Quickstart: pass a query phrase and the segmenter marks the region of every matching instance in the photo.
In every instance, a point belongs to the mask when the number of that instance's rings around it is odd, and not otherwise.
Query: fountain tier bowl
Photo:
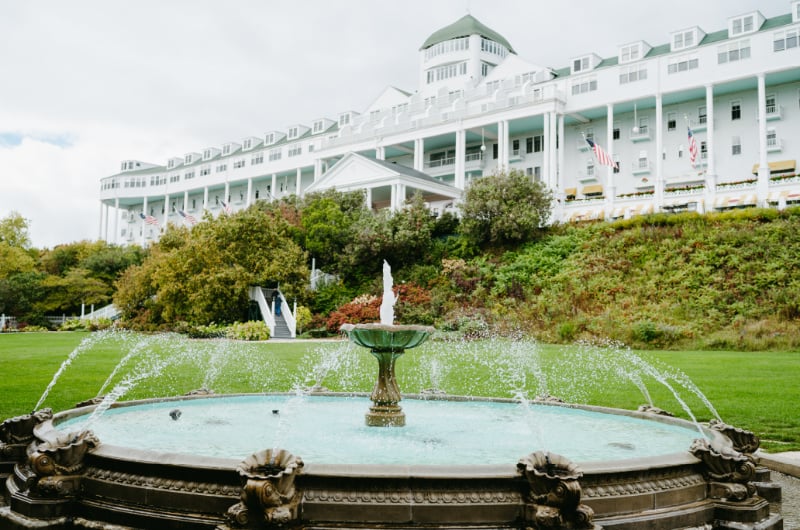
[[[580,469],[579,501],[594,512],[594,523],[606,528],[674,528],[705,525],[720,517],[719,502],[710,498],[701,463],[688,450],[691,440],[701,436],[694,424],[682,420],[634,412],[588,407],[537,405],[529,407],[503,400],[437,399],[406,399],[407,407],[415,410],[406,429],[367,429],[353,411],[323,412],[324,416],[339,416],[360,434],[354,440],[326,430],[342,428],[310,420],[310,429],[293,442],[288,435],[305,411],[331,401],[336,408],[363,407],[365,398],[328,395],[307,397],[288,396],[210,397],[131,402],[117,405],[91,427],[102,443],[86,454],[79,495],[73,498],[69,516],[138,528],[238,528],[230,513],[242,514],[245,487],[237,470],[244,453],[263,450],[289,461],[286,450],[306,462],[297,464],[291,503],[285,505],[291,525],[310,529],[328,527],[461,528],[467,525],[516,528],[530,519],[532,489],[519,461],[544,448],[552,453],[537,453],[537,457],[558,463],[558,453],[567,453]],[[90,407],[63,412],[36,428],[37,439],[49,440],[79,427]],[[119,440],[105,430],[104,422],[137,414],[149,408],[158,418]],[[640,424],[666,436],[678,433],[678,447],[652,452],[652,442],[632,440],[624,434]],[[445,449],[443,461],[428,458],[451,435],[462,440],[477,439],[478,448],[456,456],[456,449]],[[25,507],[26,497],[8,480],[12,511],[35,515],[37,503]],[[144,434],[161,435],[180,432],[185,440],[173,446],[145,446]],[[242,439],[246,447],[211,457],[189,447],[191,442],[206,449],[217,444],[224,450]],[[234,409],[249,402],[257,405],[241,425],[227,424]],[[595,458],[567,448],[584,439],[587,447],[610,449],[610,453]],[[371,441],[374,459],[364,458],[360,437],[400,437],[400,441]],[[570,425],[577,426],[562,446],[548,440],[549,433]],[[418,452],[387,460],[386,454],[398,453],[403,445],[415,445]],[[703,431],[717,445],[729,445],[729,440],[714,430]],[[618,425],[607,439],[600,438],[603,423]],[[269,426],[262,435],[247,430],[257,424]],[[430,433],[417,432],[418,423],[432,423]],[[215,429],[227,434],[222,441],[208,438]],[[498,438],[479,439],[490,430],[500,430]],[[352,446],[357,456],[344,456],[339,449]],[[472,409],[476,416],[468,420],[458,408]],[[501,441],[520,442],[503,453]],[[582,416],[599,423],[577,427]],[[176,408],[183,412],[177,422],[168,416]],[[313,446],[322,446],[324,455],[310,451]],[[763,516],[764,505],[750,507]]]

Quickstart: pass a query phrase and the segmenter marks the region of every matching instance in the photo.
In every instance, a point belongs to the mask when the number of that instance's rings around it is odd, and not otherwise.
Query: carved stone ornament
[[[665,416],[670,417],[674,417],[674,415],[670,412],[660,408],[648,404],[644,404],[639,406],[637,410],[640,412]]]
[[[745,500],[753,496],[756,491],[755,485],[751,483],[755,479],[756,465],[745,455],[732,449],[715,447],[705,439],[696,439],[689,450],[694,456],[702,461],[705,467],[704,473],[709,480],[709,495],[713,498],[725,499],[737,501]]]
[[[276,528],[284,526],[297,519],[301,495],[297,494],[294,483],[295,478],[304,465],[302,459],[282,449],[262,451],[250,456],[237,467],[242,483],[241,501],[229,508],[226,515],[233,528]]]
[[[90,431],[82,431],[64,434],[51,441],[42,443],[37,446],[32,446],[28,459],[29,467],[35,476],[35,480],[31,486],[31,490],[43,496],[61,496],[73,494],[79,487],[84,467],[84,458],[87,453],[99,445],[99,439]]]
[[[518,472],[527,479],[529,489],[525,511],[526,523],[537,529],[591,529],[595,527],[592,521],[594,513],[591,508],[580,503],[581,497],[581,488],[578,481],[583,475],[578,466],[565,457],[552,453],[538,451],[521,459],[517,464]]]
[[[757,451],[760,445],[760,438],[750,431],[735,427],[713,418],[709,423],[710,428],[720,432],[730,439],[735,450],[750,456]]]
[[[53,416],[52,409],[46,408],[32,413],[7,419],[0,424],[0,459],[9,459],[17,461],[24,460],[27,454],[26,451],[27,446],[35,439],[33,431],[36,426],[52,418]]]

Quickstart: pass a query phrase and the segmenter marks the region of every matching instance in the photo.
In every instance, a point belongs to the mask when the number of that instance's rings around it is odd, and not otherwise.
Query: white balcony
[[[777,120],[782,119],[783,115],[783,107],[779,105],[776,105],[767,105],[765,114],[767,121]]]
[[[650,141],[651,139],[650,129],[647,127],[635,127],[631,129],[630,134],[631,141],[635,142]]]
[[[649,174],[651,171],[651,165],[649,159],[639,159],[637,164],[632,168],[632,175],[638,175]]]
[[[783,139],[776,138],[772,137],[767,137],[767,152],[781,152],[783,149],[783,143],[784,145]]]

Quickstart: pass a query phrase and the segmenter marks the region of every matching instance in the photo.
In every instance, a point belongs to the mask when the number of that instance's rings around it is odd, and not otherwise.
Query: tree
[[[29,249],[31,244],[28,233],[28,227],[29,221],[21,216],[18,212],[12,211],[8,216],[0,220],[0,242],[6,243],[10,246],[25,249]]]
[[[530,177],[517,170],[512,170],[508,173],[499,173],[473,181],[466,192],[464,201],[461,207],[462,214],[461,231],[465,236],[478,245],[502,246],[510,244],[517,244],[537,239],[542,234],[550,215],[553,194],[540,183],[531,181]]]
[[[300,210],[301,224],[305,233],[303,243],[306,250],[317,259],[317,264],[320,268],[325,267],[331,272],[337,272],[341,270],[343,252],[352,236],[353,225],[364,212],[364,195],[362,191],[345,193],[334,190],[328,190],[321,193],[313,194],[305,198]]]

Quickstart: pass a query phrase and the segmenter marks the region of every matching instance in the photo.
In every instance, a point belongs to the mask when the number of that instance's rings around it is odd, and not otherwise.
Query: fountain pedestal
[[[346,324],[340,328],[348,334],[351,341],[361,346],[369,348],[371,353],[378,361],[378,376],[371,395],[373,403],[365,417],[366,426],[405,426],[405,414],[399,404],[401,395],[395,374],[395,361],[409,349],[422,344],[434,330],[430,326],[407,326],[376,324],[366,324],[350,325]]]

